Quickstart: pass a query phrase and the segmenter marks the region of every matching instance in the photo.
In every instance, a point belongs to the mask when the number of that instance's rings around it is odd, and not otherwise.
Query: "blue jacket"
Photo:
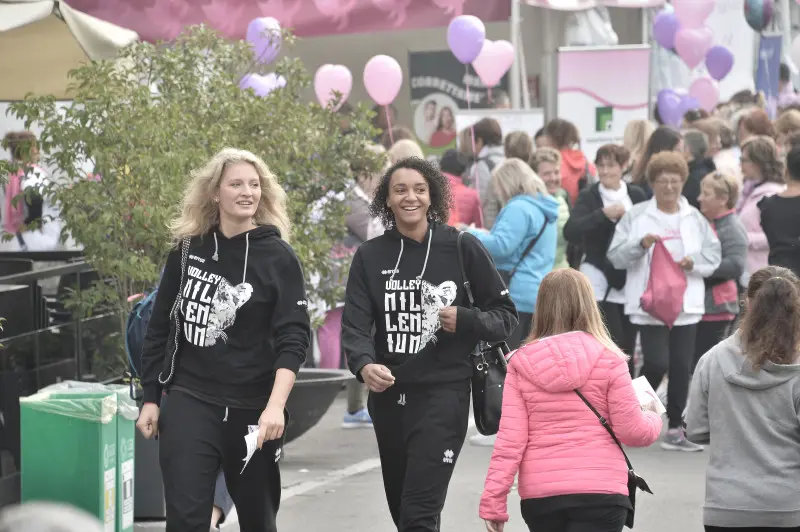
[[[512,271],[530,242],[539,232],[544,222],[548,224],[537,243],[519,266],[512,280],[509,288],[511,297],[519,312],[533,313],[540,283],[544,276],[552,270],[554,264],[558,234],[556,221],[559,213],[559,202],[550,195],[533,196],[519,195],[511,199],[500,212],[490,232],[470,230],[485,246],[495,261],[498,270]]]

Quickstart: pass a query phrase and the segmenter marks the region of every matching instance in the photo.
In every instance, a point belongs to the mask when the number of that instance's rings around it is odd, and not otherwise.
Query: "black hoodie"
[[[182,256],[181,249],[174,250],[168,257],[144,343],[142,357],[144,401],[159,404],[162,388],[172,385],[227,406],[263,408],[271,391],[276,369],[285,368],[297,372],[305,359],[310,340],[310,327],[303,273],[297,257],[274,226],[262,226],[229,239],[216,229],[202,237],[192,238],[185,261],[186,269],[181,271]],[[174,319],[171,310],[180,292],[179,320]],[[175,335],[178,320],[182,334]]]
[[[342,345],[351,370],[361,381],[360,370],[368,363],[380,363],[390,368],[398,385],[466,383],[472,374],[469,355],[478,341],[496,342],[506,340],[518,322],[516,310],[488,252],[474,236],[465,233],[462,242],[466,274],[470,281],[476,308],[469,307],[457,255],[457,230],[451,226],[431,224],[423,243],[402,236],[395,228],[361,245],[354,256],[347,285],[342,323]],[[448,306],[458,306],[456,333],[442,331],[438,316],[439,309]]]

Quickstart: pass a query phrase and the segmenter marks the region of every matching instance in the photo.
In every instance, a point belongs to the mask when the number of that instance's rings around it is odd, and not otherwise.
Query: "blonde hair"
[[[513,131],[506,136],[504,142],[504,153],[506,158],[517,158],[525,161],[529,160],[534,150],[533,140],[529,134],[523,131]]]
[[[415,141],[408,139],[403,139],[396,142],[388,151],[388,155],[391,162],[393,164],[410,157],[417,157],[424,160],[424,154],[421,148]]]
[[[560,167],[561,163],[561,155],[558,149],[547,147],[543,147],[537,149],[530,158],[529,164],[533,171],[538,173],[539,167],[542,163],[549,163],[553,164],[557,167]]]
[[[794,109],[790,109],[783,112],[777,119],[774,124],[777,134],[781,135],[788,136],[800,130],[800,111]]]
[[[625,127],[623,138],[623,145],[630,152],[629,165],[632,166],[644,156],[649,138],[655,130],[654,124],[648,120],[631,120]]]
[[[506,159],[493,171],[491,184],[494,195],[503,206],[512,198],[519,195],[528,195],[536,197],[541,194],[547,194],[546,185],[526,162],[515,158]]]
[[[628,358],[612,340],[595,301],[594,292],[588,278],[582,273],[574,269],[566,268],[552,271],[544,277],[539,287],[531,333],[525,343],[529,343],[544,338],[569,332],[578,331],[588,333],[604,346],[624,359]]]
[[[736,178],[726,173],[717,171],[707,174],[701,181],[701,185],[706,182],[710,183],[714,191],[715,195],[719,198],[727,196],[726,208],[732,209],[736,206],[739,196],[739,184]]]
[[[192,173],[192,177],[184,192],[180,214],[170,225],[173,244],[176,245],[183,239],[207,234],[213,227],[219,224],[219,207],[214,198],[218,191],[225,171],[228,166],[238,163],[249,163],[254,167],[259,177],[261,192],[261,197],[254,218],[255,225],[273,225],[279,229],[282,239],[288,242],[290,237],[290,223],[287,211],[287,195],[263,160],[248,151],[231,148],[224,148],[202,167]]]

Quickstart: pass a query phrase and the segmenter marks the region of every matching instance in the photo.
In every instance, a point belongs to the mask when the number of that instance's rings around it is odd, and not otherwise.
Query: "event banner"
[[[598,148],[607,143],[621,143],[626,125],[630,120],[648,119],[650,50],[648,44],[610,47],[565,47],[558,50],[558,79],[557,116],[576,124],[580,134],[582,151],[593,161]]]
[[[760,37],[758,56],[758,60],[755,83],[757,92],[763,92],[771,118],[775,118],[777,104],[777,100],[779,95],[779,74],[781,61],[782,41],[782,35],[778,34],[773,34],[769,35],[763,34]]]
[[[456,124],[456,110],[461,109],[484,109],[492,106],[489,96],[490,89],[485,86],[470,66],[468,74],[466,67],[458,61],[450,51],[434,51],[430,52],[409,52],[409,74],[410,96],[413,112],[413,126],[416,137],[426,154],[439,154],[456,146],[457,129]],[[491,91],[508,90],[508,74]]]

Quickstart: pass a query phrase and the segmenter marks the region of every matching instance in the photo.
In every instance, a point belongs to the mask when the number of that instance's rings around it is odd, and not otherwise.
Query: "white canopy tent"
[[[113,58],[121,48],[139,39],[137,33],[91,16],[76,10],[61,0],[0,0],[0,73],[0,101],[21,99],[28,92],[39,94],[52,94],[61,99],[65,98],[66,75],[69,70],[78,66],[82,61]]]

